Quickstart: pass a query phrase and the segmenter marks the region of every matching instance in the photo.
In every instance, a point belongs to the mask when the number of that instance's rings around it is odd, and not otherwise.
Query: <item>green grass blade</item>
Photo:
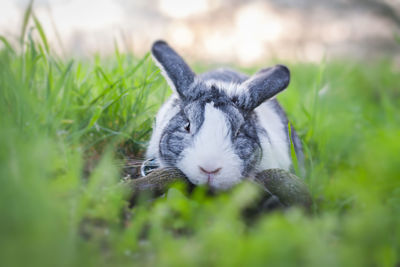
[[[45,34],[43,28],[41,24],[35,15],[33,13],[33,17],[32,15],[36,27],[38,31],[41,38],[41,40],[45,48],[45,50],[48,54],[49,52],[49,47],[46,35]]]
[[[11,52],[13,53],[11,54],[15,54],[15,51],[8,41],[4,36],[0,35],[0,41],[5,45],[6,49],[10,51]]]
[[[24,13],[23,21],[22,26],[21,32],[20,41],[21,46],[23,46],[24,42],[24,40],[28,25],[29,21],[29,19],[31,16],[32,12],[33,0],[31,0],[28,5]]]
[[[292,138],[292,130],[290,122],[288,124],[288,129],[290,144],[290,150],[293,167],[297,175],[300,175],[300,170],[298,160],[294,146],[294,144]]]

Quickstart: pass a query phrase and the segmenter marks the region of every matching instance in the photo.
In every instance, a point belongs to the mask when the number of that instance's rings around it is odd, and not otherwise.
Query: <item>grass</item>
[[[53,53],[39,22],[33,19],[35,30],[27,30],[28,21],[33,18],[28,10],[19,48],[2,37],[3,47],[0,53],[0,259],[1,266],[180,266],[184,265],[247,266],[394,266],[400,262],[400,137],[400,74],[390,61],[359,63],[349,61],[327,62],[319,65],[300,63],[288,64],[293,74],[291,85],[279,98],[304,142],[308,174],[305,180],[309,186],[315,202],[312,215],[295,208],[262,216],[250,225],[241,217],[241,210],[253,197],[253,189],[243,186],[230,193],[210,198],[200,188],[189,195],[179,188],[171,188],[166,197],[137,205],[132,211],[127,209],[126,193],[120,181],[122,163],[127,157],[140,158],[151,130],[151,124],[156,111],[169,92],[165,82],[148,56],[141,59],[116,52],[111,59],[98,58],[82,61],[60,59]]]

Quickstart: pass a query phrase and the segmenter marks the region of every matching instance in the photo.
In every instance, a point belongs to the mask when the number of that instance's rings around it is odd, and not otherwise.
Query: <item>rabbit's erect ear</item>
[[[280,65],[276,65],[276,66],[269,68],[261,70],[244,82],[242,83],[241,87],[243,87],[243,93],[238,99],[238,105],[245,110],[252,110],[259,106],[263,102],[273,97],[287,87],[289,83],[290,79],[290,74],[289,70],[286,66]]]
[[[185,97],[186,93],[190,86],[194,82],[195,75],[190,68],[180,56],[165,42],[160,40],[155,42],[152,47],[151,51],[152,51],[153,58],[160,69],[163,75],[172,89],[176,91],[181,97]]]

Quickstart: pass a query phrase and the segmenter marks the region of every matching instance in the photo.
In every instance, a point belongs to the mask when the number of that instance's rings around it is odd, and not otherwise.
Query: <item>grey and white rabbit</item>
[[[161,167],[173,166],[179,168],[194,185],[207,184],[214,189],[226,189],[236,184],[246,177],[250,177],[259,171],[271,168],[292,169],[292,163],[290,149],[290,141],[288,131],[288,121],[284,111],[274,97],[288,86],[290,78],[290,74],[287,66],[279,65],[261,70],[250,77],[235,71],[224,69],[219,69],[196,75],[179,55],[165,41],[156,41],[152,47],[152,56],[163,75],[174,92],[158,112],[146,156],[149,159],[154,158]],[[291,136],[299,162],[303,161],[303,155],[301,143],[294,129]]]

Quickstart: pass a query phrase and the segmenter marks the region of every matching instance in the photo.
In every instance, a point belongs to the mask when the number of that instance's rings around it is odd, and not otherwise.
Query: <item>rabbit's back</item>
[[[214,70],[203,73],[199,75],[198,75],[200,79],[205,81],[214,80],[230,83],[235,83],[239,84],[243,82],[248,79],[248,76],[239,72],[226,68],[221,68]]]

